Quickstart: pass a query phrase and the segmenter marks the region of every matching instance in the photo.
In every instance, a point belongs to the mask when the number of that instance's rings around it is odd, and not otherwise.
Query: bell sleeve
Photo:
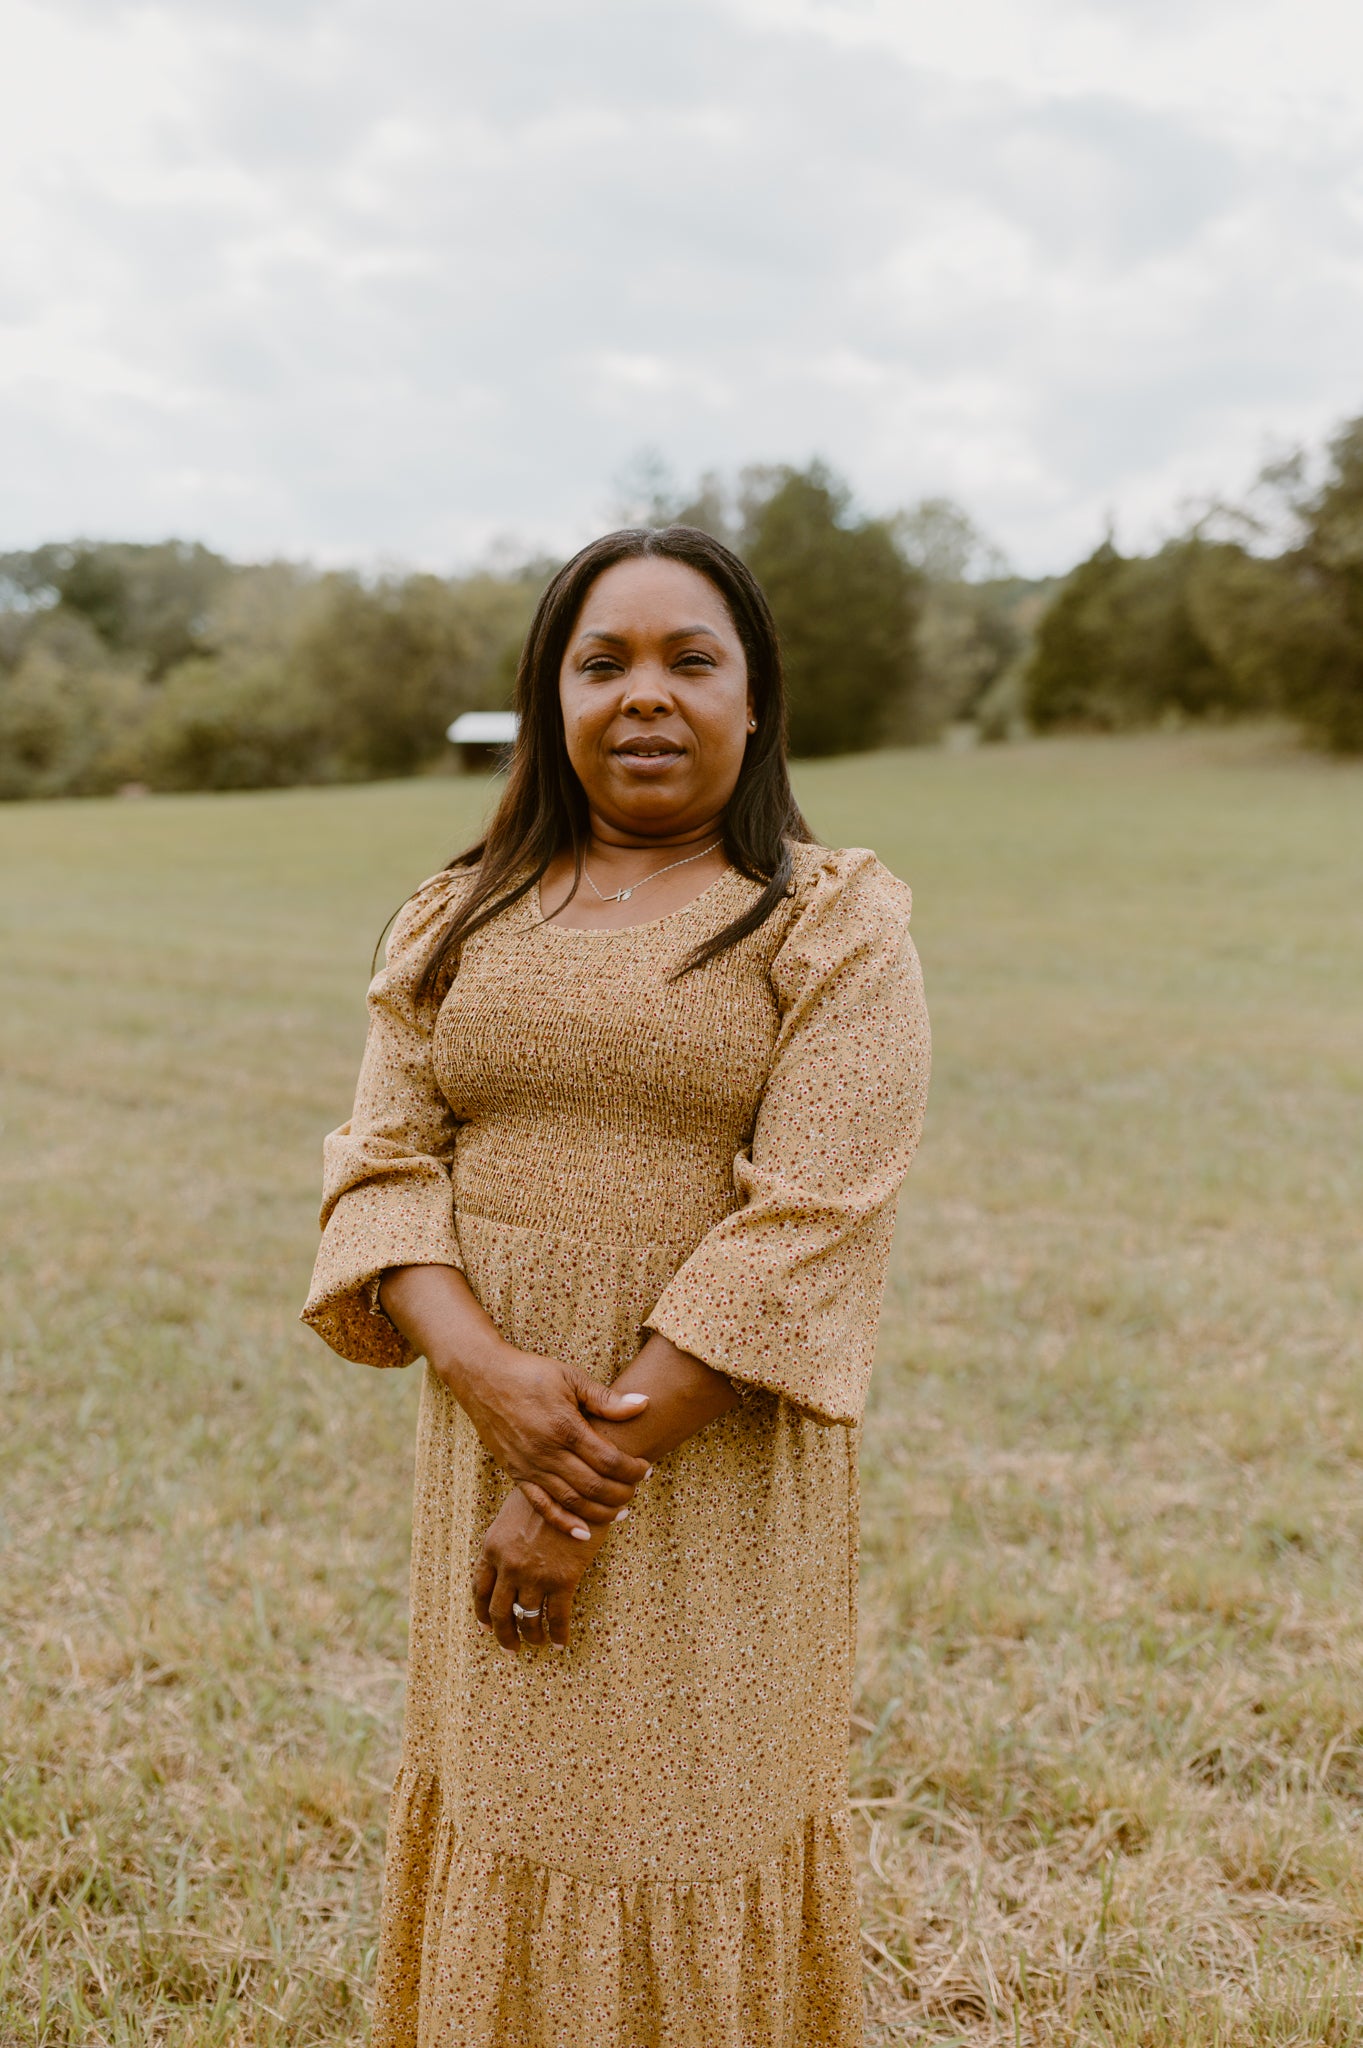
[[[645,1325],[737,1383],[777,1394],[827,1424],[855,1424],[863,1415],[899,1192],[919,1139],[929,1078],[930,1036],[918,958],[909,933],[910,891],[866,851],[828,854],[771,967],[782,1022],[748,1150],[734,1161],[736,1208],[705,1236],[668,1285]]]
[[[430,1054],[434,1009],[418,999],[417,986],[430,945],[450,916],[453,899],[467,877],[444,872],[423,885],[400,912],[388,942],[384,966],[368,989],[369,1027],[351,1119],[325,1138],[322,1240],[302,1317],[340,1356],[385,1368],[410,1364],[414,1352],[378,1305],[378,1285],[386,1269],[422,1263],[462,1268],[450,1176],[458,1124],[434,1076]]]

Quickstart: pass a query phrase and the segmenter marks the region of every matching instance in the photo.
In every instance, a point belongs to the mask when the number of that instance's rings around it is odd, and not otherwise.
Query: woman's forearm
[[[738,1404],[739,1398],[729,1379],[655,1333],[650,1334],[637,1356],[612,1384],[615,1392],[647,1394],[648,1406],[638,1416],[609,1422],[601,1429],[617,1446],[652,1463]]]
[[[456,1266],[422,1265],[394,1268],[385,1273],[379,1286],[379,1304],[416,1353],[425,1357],[439,1377],[458,1395],[461,1381],[468,1373],[484,1373],[508,1347],[495,1325],[477,1301],[463,1273]]]
[[[390,1269],[379,1286],[380,1306],[410,1344],[458,1394],[460,1381],[470,1374],[480,1377],[511,1349],[474,1295],[463,1273],[453,1266],[423,1265]],[[631,1454],[653,1462],[738,1403],[730,1381],[658,1334],[650,1334],[637,1356],[611,1386],[613,1395],[645,1394],[649,1405],[639,1416],[598,1424],[599,1429]]]

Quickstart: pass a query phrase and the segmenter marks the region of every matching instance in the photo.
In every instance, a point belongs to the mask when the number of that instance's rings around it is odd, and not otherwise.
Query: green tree
[[[1210,695],[1194,696],[1190,708],[1247,711],[1274,708],[1293,718],[1314,738],[1338,751],[1363,751],[1363,419],[1347,423],[1329,444],[1325,471],[1317,486],[1310,485],[1308,459],[1301,453],[1264,470],[1247,509],[1213,515],[1182,545],[1187,613],[1194,635],[1215,666],[1216,688]]]
[[[718,471],[704,471],[692,490],[682,486],[661,452],[647,447],[639,451],[617,476],[611,516],[616,526],[658,528],[676,524],[697,527],[732,546],[739,542],[733,489]]]
[[[1230,514],[1220,511],[1152,557],[1123,560],[1107,543],[1068,578],[1042,622],[1026,677],[1027,708],[1036,725],[1135,725],[1171,712],[1187,717],[1230,716],[1273,709],[1295,718],[1314,738],[1339,751],[1363,752],[1363,418],[1346,424],[1330,443],[1324,476],[1313,489],[1302,454],[1263,472],[1256,495],[1272,509]]]
[[[1098,679],[1105,674],[1108,658],[1109,621],[1112,595],[1125,563],[1108,537],[1069,575],[1040,622],[1022,688],[1026,716],[1040,730],[1095,722],[1093,712]]]
[[[1008,575],[1006,559],[963,508],[946,497],[929,497],[895,516],[891,524],[903,554],[931,582],[941,584],[996,581]]]
[[[1306,531],[1303,544],[1289,562],[1294,578],[1297,627],[1284,638],[1282,698],[1314,735],[1338,752],[1363,752],[1363,420],[1362,416],[1346,424],[1329,444],[1329,468],[1320,489],[1302,506]]]
[[[445,728],[457,711],[509,703],[519,649],[539,594],[554,564],[511,558],[461,578],[324,576],[285,561],[234,567],[205,550],[174,542],[152,548],[73,542],[0,558],[0,788],[9,795],[78,791],[141,779],[163,788],[227,788],[411,773],[446,758]]]
[[[141,544],[78,541],[52,544],[26,553],[0,557],[0,578],[34,607],[59,607],[67,614],[85,621],[111,653],[137,658],[154,681],[192,654],[209,651],[203,625],[208,609],[235,572],[227,561],[200,544],[175,541]]]
[[[324,705],[339,773],[353,777],[406,775],[419,771],[441,755],[448,722],[469,703],[475,683],[473,636],[450,585],[433,575],[387,578],[369,585],[352,575],[335,574],[322,580],[315,609],[295,647],[293,661],[298,677]]]
[[[918,635],[919,681],[905,738],[935,738],[954,722],[980,719],[1003,677],[1018,663],[1026,644],[1022,595],[1028,587],[1008,579],[995,582],[929,581],[922,598]]]
[[[855,516],[847,487],[819,462],[802,471],[787,467],[747,471],[741,484],[741,551],[769,597],[782,639],[789,688],[791,743],[796,755],[826,755],[873,747],[915,692],[919,671],[916,632],[922,578],[903,556],[889,522]]]
[[[1204,610],[1194,596],[1204,571],[1207,543],[1193,537],[1169,543],[1154,556],[1123,558],[1107,540],[1066,580],[1041,621],[1024,680],[1024,699],[1029,718],[1041,730],[1067,726],[1111,730],[1137,727],[1171,715],[1184,718],[1230,715],[1255,708],[1263,701],[1248,694],[1248,679],[1226,664],[1205,629]]]
[[[1029,605],[1038,586],[1010,575],[1005,559],[961,506],[944,497],[931,497],[896,515],[891,523],[901,551],[924,578],[917,635],[919,678],[913,698],[889,731],[893,738],[937,738],[951,723],[969,719],[992,737],[1003,737],[1022,715],[1013,690],[1005,698],[1001,686],[1018,669],[1030,637]]]
[[[538,599],[559,564],[537,558],[479,570],[459,578],[449,584],[453,611],[464,637],[465,657],[461,687],[468,709],[501,709],[511,706],[518,660]]]
[[[29,616],[25,633],[0,673],[0,799],[103,793],[138,775],[137,739],[147,694],[136,666],[116,660],[86,621],[59,610]]]
[[[202,790],[279,787],[330,779],[335,770],[326,701],[276,652],[198,658],[182,663],[166,677],[144,719],[139,739],[139,777],[157,789]]]

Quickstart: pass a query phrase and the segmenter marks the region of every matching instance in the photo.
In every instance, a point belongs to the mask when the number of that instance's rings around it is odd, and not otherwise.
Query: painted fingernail
[[[566,1643],[557,1641],[551,1638],[549,1640],[549,1646],[555,1650],[560,1651],[564,1651],[568,1646]]]
[[[590,1531],[582,1525],[578,1525],[573,1527],[570,1533],[575,1540],[586,1541],[590,1541]]]
[[[647,1480],[653,1476],[654,1468],[650,1465],[645,1472],[644,1479]]]
[[[620,1523],[628,1518],[630,1512],[628,1508],[621,1508],[616,1515],[614,1519],[615,1523]]]
[[[506,1657],[514,1661],[519,1653],[507,1646],[498,1644],[502,1654]]]
[[[641,1394],[627,1393],[620,1397],[622,1404],[636,1407],[646,1403],[647,1397]]]

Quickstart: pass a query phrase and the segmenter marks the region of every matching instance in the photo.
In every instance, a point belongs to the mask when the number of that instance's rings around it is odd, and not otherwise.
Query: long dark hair
[[[568,759],[559,693],[560,670],[569,636],[593,582],[622,559],[658,556],[682,563],[704,575],[724,598],[745,654],[757,728],[748,741],[739,775],[723,817],[723,848],[732,867],[764,888],[753,904],[694,951],[678,971],[684,973],[709,962],[762,925],[790,889],[793,843],[813,840],[795,800],[788,776],[785,690],[779,639],[765,595],[747,567],[733,551],[700,529],[677,525],[659,529],[623,529],[589,543],[558,572],[540,600],[519,661],[515,695],[519,726],[504,794],[482,839],[449,862],[449,869],[478,868],[477,879],[433,947],[422,974],[421,993],[427,1000],[444,995],[464,941],[535,887],[558,852],[571,846],[579,880],[590,827],[585,793]]]

